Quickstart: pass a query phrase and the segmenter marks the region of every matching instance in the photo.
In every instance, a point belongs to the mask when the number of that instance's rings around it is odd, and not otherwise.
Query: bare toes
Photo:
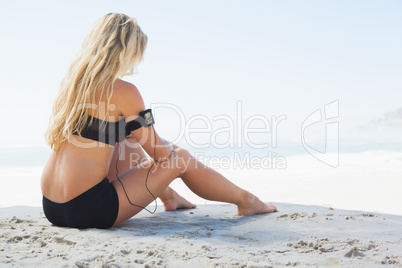
[[[269,202],[265,204],[270,207],[273,211],[271,212],[277,212],[277,207],[271,203],[270,204]]]

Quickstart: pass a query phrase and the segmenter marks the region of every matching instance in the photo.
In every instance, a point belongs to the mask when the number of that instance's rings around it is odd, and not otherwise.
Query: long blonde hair
[[[113,92],[113,86],[116,80],[120,77],[133,74],[135,65],[142,61],[147,42],[147,36],[142,32],[135,19],[123,14],[113,13],[109,13],[100,19],[94,26],[83,42],[82,49],[78,56],[71,65],[66,76],[62,82],[59,93],[53,107],[48,129],[45,135],[47,141],[51,148],[55,150],[59,149],[72,133],[76,132],[80,135],[89,118],[89,109],[85,105],[92,104],[96,104],[96,101],[106,97],[108,108]],[[105,119],[110,114],[106,111]]]

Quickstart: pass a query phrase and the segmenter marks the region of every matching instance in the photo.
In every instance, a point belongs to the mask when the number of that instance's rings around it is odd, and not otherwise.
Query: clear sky
[[[402,1],[362,1],[244,1],[19,1],[1,1],[0,3],[0,118],[2,123],[0,146],[44,144],[42,135],[46,128],[52,104],[63,76],[80,48],[83,39],[93,24],[107,12],[121,12],[136,18],[149,39],[145,60],[138,68],[138,74],[125,78],[138,87],[144,98],[147,106],[163,102],[177,105],[187,117],[201,114],[210,117],[218,115],[236,116],[236,101],[241,100],[244,115],[260,114],[268,118],[285,114],[288,118],[279,125],[279,138],[285,140],[299,140],[301,123],[309,114],[331,102],[339,100],[339,118],[341,138],[360,138],[353,129],[385,113],[402,107]],[[157,131],[167,138],[173,137],[177,132],[170,124],[177,121],[170,112],[157,114]]]

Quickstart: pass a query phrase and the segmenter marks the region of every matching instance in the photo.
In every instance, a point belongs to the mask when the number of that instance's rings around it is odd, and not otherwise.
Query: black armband
[[[139,117],[131,121],[127,122],[125,128],[125,132],[126,136],[130,135],[132,131],[136,130],[142,127],[148,127],[154,124],[155,122],[152,114],[152,110],[150,109],[148,109],[139,113]]]

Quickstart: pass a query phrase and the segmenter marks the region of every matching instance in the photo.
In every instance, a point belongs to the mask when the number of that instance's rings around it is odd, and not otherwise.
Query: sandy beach
[[[178,180],[173,183],[173,187],[184,196],[198,204],[197,209],[172,212],[164,212],[160,201],[155,215],[144,211],[118,227],[107,230],[91,229],[82,230],[56,227],[49,223],[42,212],[39,186],[40,168],[3,172],[1,179],[4,183],[8,175],[8,188],[1,187],[0,227],[0,267],[286,267],[290,266],[309,267],[335,266],[352,267],[402,267],[402,237],[401,182],[402,153],[382,151],[374,151],[361,153],[340,155],[341,162],[338,168],[328,167],[306,155],[287,157],[287,170],[238,170],[228,169],[220,171],[234,182],[258,195],[261,199],[276,203],[279,211],[274,214],[237,217],[235,205],[206,201],[195,196]]]
[[[54,227],[49,224],[38,207],[19,207],[3,209],[0,224],[3,231],[0,237],[1,248],[0,253],[1,266],[50,267],[262,267],[313,266],[380,267],[387,265],[402,267],[402,234],[402,216],[334,209],[326,207],[308,206],[279,203],[280,211],[274,214],[245,217],[234,216],[235,207],[230,205],[200,205],[197,209],[190,211],[164,212],[160,210],[153,215],[143,212],[120,226],[109,230],[100,230],[94,229],[82,230]]]

